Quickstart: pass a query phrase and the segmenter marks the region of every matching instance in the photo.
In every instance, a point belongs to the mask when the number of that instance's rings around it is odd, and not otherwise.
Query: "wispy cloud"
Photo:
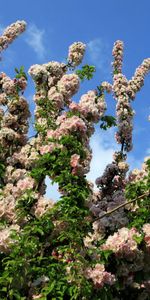
[[[32,48],[39,58],[39,59],[43,59],[45,57],[45,53],[44,40],[43,42],[44,38],[45,31],[38,28],[37,27],[35,24],[31,24],[33,25],[29,25],[28,30],[27,28],[26,36],[25,40],[30,47]]]
[[[103,73],[107,73],[110,72],[110,60],[111,58],[109,53],[110,51],[108,43],[102,39],[98,38],[91,40],[87,45],[87,50],[91,59],[91,60]]]

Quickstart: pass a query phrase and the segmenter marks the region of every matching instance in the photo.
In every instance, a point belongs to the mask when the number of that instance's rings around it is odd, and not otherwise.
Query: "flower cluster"
[[[126,202],[125,195],[124,196],[125,180],[126,173],[128,170],[128,166],[126,162],[121,158],[121,153],[119,152],[114,154],[114,161],[106,167],[102,176],[96,179],[96,183],[99,188],[99,192],[95,195],[93,193],[92,199],[94,195],[94,200],[90,201],[89,206],[91,212],[98,218],[97,225],[101,233],[105,232],[105,230],[109,228],[110,231],[112,231],[116,228],[119,228],[126,225],[128,223],[128,219],[124,212],[124,208],[119,209],[112,214],[109,215],[109,212],[120,205]],[[106,216],[102,216],[106,214]]]
[[[16,169],[12,167],[7,167],[6,174],[4,179],[6,183],[2,191],[1,189],[0,203],[1,207],[0,211],[0,215],[2,219],[7,221],[7,223],[15,223],[17,222],[16,209],[15,209],[18,199],[23,195],[29,190],[34,190],[36,184],[35,180],[31,177],[28,176],[26,170],[24,169]],[[12,173],[12,177],[11,179],[11,175]]]
[[[6,220],[9,224],[9,222],[11,223],[16,221],[15,206],[15,198],[11,193],[7,193],[4,199],[4,195],[1,195],[0,202],[0,217],[2,220]],[[8,189],[8,186],[6,186],[6,189]]]
[[[150,59],[148,58],[149,59],[145,59],[142,63],[136,70],[134,75],[130,81],[129,79],[129,95],[132,100],[134,100],[135,96],[138,91],[140,91],[141,88],[144,84],[144,79],[146,75],[147,75],[150,70]]]
[[[125,76],[120,73],[116,75],[114,75],[114,79],[113,90],[115,98],[117,101],[116,108],[116,112],[118,124],[118,131],[115,136],[117,143],[121,144],[125,146],[124,149],[129,152],[132,148],[132,133],[133,127],[132,120],[134,113],[134,112],[131,107],[129,98],[128,93],[128,82]]]
[[[4,253],[8,253],[10,250],[10,245],[14,243],[15,242],[11,237],[12,231],[16,231],[18,232],[20,228],[18,225],[12,225],[9,227],[4,228],[1,230],[0,241],[0,252]]]
[[[26,27],[26,22],[24,21],[18,21],[14,23],[9,26],[4,30],[3,34],[0,38],[0,52],[7,48],[9,44],[11,44],[16,38],[17,37],[23,32],[25,31]]]
[[[14,166],[14,165],[21,164],[21,166],[27,170],[34,166],[35,162],[38,157],[38,149],[37,151],[36,147],[38,148],[39,143],[37,143],[37,140],[32,141],[31,139],[30,142],[25,145],[18,151],[14,152],[14,154],[10,157],[7,158],[7,163]]]
[[[112,54],[114,58],[114,60],[112,64],[113,65],[114,73],[121,73],[122,69],[123,53],[123,42],[119,40],[117,40],[114,44],[114,45],[113,49]]]
[[[48,98],[49,100],[54,102],[55,103],[57,108],[60,109],[64,106],[64,97],[62,93],[58,92],[58,91],[57,87],[53,87],[55,86],[51,87],[49,91],[48,92]]]
[[[138,245],[136,241],[136,238],[141,236],[135,228],[128,229],[128,228],[123,227],[120,229],[111,236],[111,235],[107,238],[106,243],[102,245],[102,249],[105,250],[112,250],[117,256],[118,257],[122,257],[127,258],[127,259],[132,261],[135,257],[136,253],[138,250]]]
[[[83,138],[86,137],[87,128],[86,125],[82,119],[77,116],[73,116],[69,118],[67,118],[66,114],[64,114],[56,119],[56,124],[60,126],[55,130],[48,130],[47,133],[47,138],[54,138],[59,140],[61,137],[73,132],[77,132],[79,131],[83,136]],[[63,119],[63,123],[62,121]]]
[[[84,239],[84,246],[87,248],[92,249],[96,249],[97,245],[97,242],[102,240],[105,236],[105,234],[103,230],[102,231],[102,226],[101,226],[99,221],[94,221],[92,225],[93,233],[89,232],[87,236]],[[99,255],[96,254],[96,258],[97,257],[100,259]],[[99,211],[99,208],[98,209]]]
[[[57,85],[58,89],[59,92],[67,99],[68,99],[74,95],[78,91],[79,87],[79,79],[78,75],[74,74],[67,74],[63,76],[60,80]]]
[[[35,83],[36,87],[36,93],[34,97],[34,100],[36,104],[35,112],[36,122],[36,128],[39,132],[39,128],[45,131],[53,124],[55,127],[55,121],[59,113],[64,107],[70,103],[70,98],[78,91],[79,87],[79,77],[75,74],[65,74],[67,70],[66,65],[62,63],[54,62],[50,62],[42,65],[34,65],[30,67],[29,72],[33,79]]]
[[[79,109],[84,116],[88,119],[89,116],[89,120],[95,123],[96,123],[100,120],[104,113],[106,109],[106,104],[104,100],[104,95],[103,97],[99,97],[96,92],[97,91],[90,91],[86,94],[82,95],[80,100],[79,103]]]
[[[80,166],[79,162],[80,160],[80,156],[76,154],[73,154],[71,157],[70,164],[73,169],[72,170],[72,174],[76,174],[78,169]]]
[[[112,53],[114,57],[114,62],[112,63],[114,71],[113,74],[113,83],[112,88],[115,98],[117,102],[116,107],[116,112],[118,124],[118,131],[115,136],[117,143],[121,144],[124,150],[129,151],[132,149],[132,134],[133,126],[132,121],[134,114],[133,110],[130,103],[130,100],[134,100],[136,94],[141,88],[144,84],[144,79],[150,70],[150,59],[145,59],[142,63],[136,70],[134,75],[131,80],[127,80],[125,76],[122,73],[123,48],[123,44],[122,41],[116,41],[114,45]]]
[[[38,218],[42,216],[45,212],[53,207],[54,203],[53,201],[42,196],[40,196],[34,208],[34,212],[36,217],[38,217]]]
[[[101,83],[101,88],[102,90],[108,92],[106,93],[111,93],[112,91],[112,85],[109,83],[105,81]]]
[[[143,250],[139,245],[142,238],[141,234],[134,228],[129,229],[125,227],[123,227],[120,229],[112,235],[109,236],[101,247],[102,251],[112,251],[112,252],[117,263],[117,268],[115,273],[119,280],[120,277],[125,288],[128,285],[134,286],[135,279],[136,273],[137,272],[144,270],[145,266],[145,254]],[[146,268],[145,271],[146,273]]]
[[[103,93],[102,96],[98,96],[96,90],[90,90],[92,91],[88,91],[86,94],[82,95],[80,100],[78,104],[72,101],[69,106],[70,110],[75,113],[78,112],[79,112],[81,117],[87,121],[92,125],[92,123],[97,123],[102,117],[103,116],[106,109],[106,105]]]
[[[46,83],[47,83],[49,88],[55,85],[58,81],[64,74],[66,70],[65,64],[64,63],[60,63],[53,61],[46,64],[40,65],[37,64],[32,66],[31,66],[28,72],[32,77],[36,85],[40,85],[45,82]]]
[[[109,285],[113,285],[114,284],[116,280],[114,275],[106,271],[105,270],[105,266],[102,264],[98,264],[100,263],[96,264],[94,268],[87,268],[85,272],[85,276],[90,279],[92,279],[93,282],[96,288],[102,288],[105,284]]]
[[[143,228],[143,231],[145,235],[144,240],[146,244],[146,248],[150,251],[150,224],[146,223],[148,224],[144,224],[142,230]]]
[[[76,42],[72,44],[69,48],[68,60],[69,62],[70,63],[75,67],[79,65],[82,61],[85,51],[86,45],[81,42]]]
[[[26,135],[28,131],[28,119],[30,115],[29,109],[29,105],[24,97],[20,95],[20,92],[23,92],[26,86],[26,79],[23,77],[17,80],[15,79],[10,79],[5,73],[1,73],[0,76],[1,91],[0,92],[0,103],[3,105],[7,105],[5,111],[2,115],[0,122],[1,126],[0,135],[1,145],[3,149],[3,152],[1,152],[0,157],[4,159],[10,154],[10,148],[11,150],[11,154],[17,149],[19,145],[21,146],[26,143]]]
[[[148,174],[148,168],[147,163],[146,163],[149,158],[150,160],[150,157],[145,157],[144,162],[142,165],[142,168],[140,169],[134,169],[131,171],[130,172],[128,175],[127,182],[139,182],[139,180],[143,180],[144,183],[146,177]]]

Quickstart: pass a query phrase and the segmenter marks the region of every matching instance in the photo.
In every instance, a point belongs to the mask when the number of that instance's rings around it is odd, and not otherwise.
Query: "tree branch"
[[[95,219],[95,220],[99,220],[102,219],[102,218],[107,216],[111,214],[117,210],[125,206],[138,200],[144,198],[142,197],[149,196],[150,194],[150,190],[145,193],[136,198],[133,199],[128,202],[126,202],[109,211],[104,214],[101,216]]]
[[[121,154],[123,154],[124,146],[125,139],[123,139],[121,147]]]

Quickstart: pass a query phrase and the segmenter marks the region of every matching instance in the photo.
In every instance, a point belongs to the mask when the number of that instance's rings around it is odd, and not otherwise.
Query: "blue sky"
[[[150,11],[150,0],[107,0],[103,1],[99,0],[62,0],[58,0],[52,1],[48,0],[38,1],[40,0],[25,1],[13,0],[15,1],[6,0],[1,2],[0,19],[0,31],[13,22],[17,20],[25,20],[28,24],[26,33],[22,34],[2,55],[1,70],[6,72],[10,76],[14,76],[14,68],[24,65],[26,72],[33,63],[41,64],[53,60],[60,61],[64,61],[67,56],[68,46],[76,41],[81,41],[87,44],[87,50],[83,64],[87,63],[95,65],[97,70],[94,78],[89,82],[81,84],[81,92],[73,98],[78,101],[81,94],[91,89],[95,89],[98,84],[102,81],[107,80],[111,82],[111,65],[112,57],[111,55],[113,44],[117,39],[123,40],[125,45],[123,71],[128,79],[133,75],[136,67],[141,63],[144,58],[150,57],[150,39],[149,35],[150,21],[149,13]],[[133,104],[136,114],[134,120],[134,132],[133,137],[134,143],[134,147],[132,151],[129,155],[129,161],[132,167],[140,167],[144,157],[150,154],[149,132],[150,122],[147,121],[150,114],[150,74],[145,79],[145,85],[142,90],[138,93],[136,99]],[[106,163],[111,161],[113,152],[116,147],[113,136],[113,130],[106,132],[101,132],[97,127],[96,132],[91,141],[91,145],[94,153],[94,157],[91,166],[91,174],[87,177],[93,180],[102,172]],[[30,107],[33,113],[34,105],[32,98],[34,93],[34,86],[31,79],[29,78],[27,90],[25,94],[30,104]],[[115,100],[111,97],[106,98],[109,113],[114,114]],[[32,134],[32,127],[29,133]]]

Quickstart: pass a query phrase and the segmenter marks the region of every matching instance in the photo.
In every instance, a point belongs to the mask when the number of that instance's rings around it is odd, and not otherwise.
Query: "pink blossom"
[[[32,189],[33,189],[33,188],[35,184],[35,183],[34,179],[30,177],[26,177],[26,178],[22,180],[21,178],[17,183],[17,188],[21,190]]]
[[[74,95],[78,90],[79,88],[80,80],[79,82],[79,77],[75,74],[67,74],[63,76],[60,80],[59,82],[58,80],[57,88],[58,86],[58,91],[67,99]]]
[[[76,154],[75,154],[71,156],[70,164],[72,168],[73,166],[73,168],[77,166],[79,162],[80,156]]]
[[[24,32],[24,31],[26,27],[26,22],[22,21],[18,21],[14,23],[13,23],[4,30],[3,34],[0,38],[0,51],[1,51],[7,48],[9,44],[13,42],[13,40],[23,32]]]
[[[94,268],[87,268],[85,272],[85,276],[93,281],[94,285],[98,288],[102,288],[105,284],[112,285],[114,284],[116,280],[114,275],[113,275],[110,273],[105,271],[105,268],[103,264],[98,264],[100,263],[96,264]]]
[[[82,61],[85,51],[85,49],[86,45],[81,42],[77,42],[73,43],[69,48],[69,52],[68,57],[69,62],[71,62],[74,66],[78,66]]]
[[[40,148],[40,154],[43,155],[43,154],[52,152],[55,146],[56,145],[53,144],[49,145],[45,145],[41,147]]]

